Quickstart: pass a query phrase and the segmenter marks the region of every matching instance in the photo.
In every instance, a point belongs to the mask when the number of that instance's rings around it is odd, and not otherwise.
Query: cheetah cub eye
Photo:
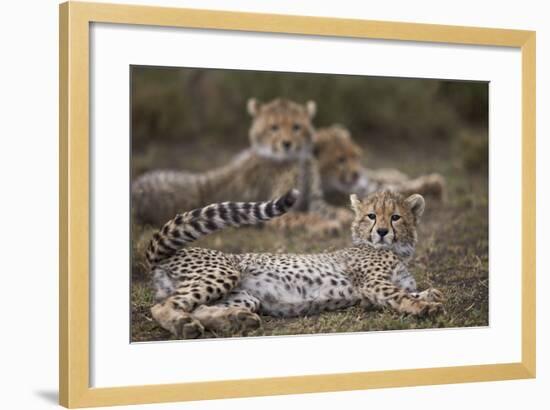
[[[396,214],[395,214],[391,216],[391,220],[393,221],[397,221],[401,219],[401,216]]]
[[[374,213],[371,213],[367,214],[367,217],[372,220],[375,220],[376,219],[376,215]]]

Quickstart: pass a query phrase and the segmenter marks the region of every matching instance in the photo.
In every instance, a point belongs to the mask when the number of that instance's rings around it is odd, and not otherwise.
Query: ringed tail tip
[[[291,189],[280,198],[279,201],[281,201],[283,205],[284,204],[286,208],[290,208],[291,207],[295,204],[298,198],[300,193],[299,190],[295,189]]]

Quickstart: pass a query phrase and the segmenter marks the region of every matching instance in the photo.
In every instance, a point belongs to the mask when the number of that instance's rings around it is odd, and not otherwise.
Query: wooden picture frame
[[[60,383],[60,403],[69,408],[81,407],[211,399],[379,388],[529,378],[535,377],[536,358],[535,351],[535,167],[535,32],[528,31],[324,18],[138,6],[71,2],[60,4]],[[225,381],[104,388],[90,388],[90,364],[89,231],[90,202],[89,107],[90,60],[89,31],[91,22],[214,29],[324,36],[331,36],[425,42],[512,47],[521,49],[522,69],[522,350],[521,361],[515,363],[368,372]]]

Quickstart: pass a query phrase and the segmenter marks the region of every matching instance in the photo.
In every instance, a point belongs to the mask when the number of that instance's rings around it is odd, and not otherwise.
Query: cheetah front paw
[[[416,299],[404,299],[398,309],[401,312],[420,317],[434,315],[443,312],[443,307],[442,303],[422,300]]]
[[[443,302],[445,299],[442,292],[439,290],[435,288],[430,288],[418,293],[417,293],[416,297],[421,300],[428,302]]]
[[[189,316],[185,316],[176,321],[174,325],[175,332],[173,332],[176,337],[182,339],[195,339],[201,337],[204,333],[204,328],[202,324],[197,320]]]
[[[261,321],[260,317],[256,314],[246,309],[235,308],[228,316],[231,326],[233,330],[240,331],[255,330],[261,326]]]

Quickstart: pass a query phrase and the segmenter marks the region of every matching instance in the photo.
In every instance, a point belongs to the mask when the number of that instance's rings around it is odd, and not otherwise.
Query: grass
[[[427,152],[416,151],[413,156],[406,148],[401,152],[395,150],[367,148],[369,167],[397,167],[413,176],[422,173],[438,171],[446,177],[449,191],[447,200],[444,204],[428,200],[426,210],[419,228],[419,241],[415,256],[409,265],[417,280],[419,289],[435,287],[441,290],[446,297],[444,314],[435,317],[421,319],[399,314],[389,310],[365,311],[359,307],[308,317],[289,319],[278,319],[266,316],[262,317],[262,328],[249,332],[248,336],[288,335],[411,329],[488,326],[488,311],[489,286],[488,265],[488,186],[486,169],[478,166],[472,167],[472,156],[467,153],[461,156],[462,148],[458,143],[456,147],[440,147],[437,151]],[[242,228],[227,230],[198,241],[195,245],[233,252],[317,252],[336,249],[350,245],[349,235],[344,235],[315,241],[298,231],[291,235],[260,228]],[[150,236],[155,232],[153,228],[134,225],[132,242],[133,252],[131,297],[132,341],[168,340],[173,338],[169,333],[158,326],[152,319],[149,309],[153,301],[148,278],[144,271],[143,252]],[[146,168],[148,154],[143,152],[143,157],[137,159],[137,163]],[[242,334],[228,334],[220,335],[208,333],[204,337],[236,337]],[[228,151],[218,155],[220,162],[232,153]],[[186,154],[191,158],[197,158],[196,152],[187,149]]]

